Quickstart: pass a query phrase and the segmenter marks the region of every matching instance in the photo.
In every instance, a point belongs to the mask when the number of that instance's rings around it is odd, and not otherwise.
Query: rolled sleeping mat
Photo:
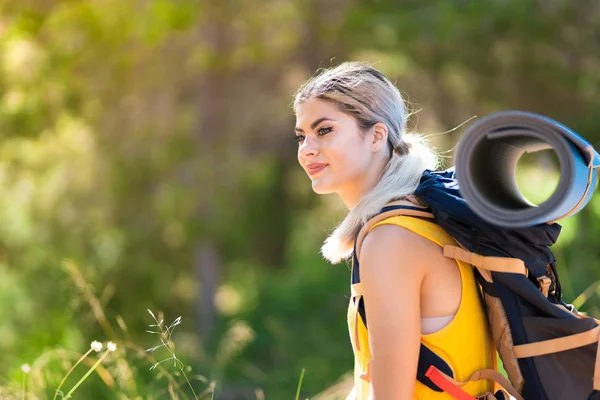
[[[596,168],[600,167],[600,155],[594,149],[590,143],[565,126],[545,116],[523,111],[504,111],[487,116],[478,121],[466,130],[458,143],[455,158],[455,166],[461,194],[475,213],[488,222],[500,226],[514,228],[531,226],[544,223],[552,223],[576,213],[588,203],[597,185],[597,173]],[[543,204],[536,205],[527,200],[518,189],[516,181],[516,171],[519,158],[525,153],[531,153],[552,148],[556,154],[559,162],[560,180],[554,192]]]

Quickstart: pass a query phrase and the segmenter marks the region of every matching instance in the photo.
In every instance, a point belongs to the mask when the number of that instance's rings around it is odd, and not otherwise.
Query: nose
[[[315,139],[309,136],[308,135],[300,145],[298,151],[299,156],[305,158],[317,156],[319,152],[318,147]]]

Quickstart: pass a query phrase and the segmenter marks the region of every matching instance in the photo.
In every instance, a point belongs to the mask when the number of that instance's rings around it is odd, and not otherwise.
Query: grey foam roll
[[[456,173],[461,193],[472,210],[482,218],[495,225],[513,228],[531,226],[542,223],[553,222],[576,212],[588,202],[596,185],[596,167],[600,165],[600,156],[589,143],[565,126],[546,117],[537,114],[519,111],[506,111],[486,116],[467,129],[459,141],[455,157]],[[560,180],[554,192],[546,201],[539,205],[532,204],[520,192],[516,183],[516,169],[519,158],[526,152],[530,153],[552,148],[556,154],[559,162]]]

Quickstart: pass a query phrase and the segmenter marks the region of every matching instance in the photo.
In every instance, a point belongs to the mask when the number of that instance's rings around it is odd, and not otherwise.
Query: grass
[[[130,339],[125,321],[119,317],[115,318],[120,332],[109,322],[99,300],[94,294],[76,265],[71,262],[65,262],[63,266],[80,291],[82,296],[90,306],[97,321],[105,333],[117,339],[104,344],[95,340],[91,342],[89,349],[82,354],[66,349],[53,349],[43,352],[30,364],[24,364],[21,368],[22,375],[20,388],[0,387],[0,399],[47,399],[47,393],[52,393],[52,400],[77,398],[77,393],[91,376],[96,375],[107,388],[119,398],[145,398],[149,399],[162,398],[165,393],[172,399],[214,399],[214,395],[216,384],[199,375],[190,378],[191,367],[187,366],[177,357],[172,340],[174,329],[183,322],[180,316],[169,325],[165,326],[162,319],[158,320],[154,313],[148,310],[155,323],[150,325],[150,333],[157,334],[160,344],[146,351]],[[165,386],[162,391],[148,394],[150,384],[145,390],[134,384],[134,388],[127,390],[117,382],[124,379],[115,379],[107,368],[120,371],[118,378],[127,376],[140,379],[135,373],[138,367],[131,364],[128,355],[144,361],[149,370],[156,371],[155,380],[164,380]],[[69,367],[56,387],[50,387],[57,369],[52,367],[58,362]],[[170,354],[168,358],[158,361],[151,356],[157,349],[164,349]],[[162,364],[171,360],[176,371],[172,372]],[[78,380],[72,384],[68,384],[72,377],[78,373]],[[201,383],[205,387],[201,391],[191,383]],[[185,382],[181,384],[178,377],[182,377]],[[100,353],[99,357],[94,357],[94,353]]]
[[[91,377],[97,377],[93,385],[103,384],[117,399],[161,399],[165,398],[189,400],[209,399],[214,400],[216,391],[216,382],[199,375],[190,376],[191,370],[177,355],[173,341],[173,334],[176,328],[182,324],[182,317],[177,317],[168,326],[162,314],[147,310],[152,320],[146,332],[156,336],[158,341],[157,345],[147,349],[142,348],[132,339],[125,321],[119,315],[115,319],[116,324],[109,321],[99,299],[95,295],[85,278],[75,263],[68,261],[63,264],[64,269],[78,289],[82,298],[86,301],[103,332],[114,340],[103,343],[95,340],[91,342],[89,348],[83,353],[67,349],[59,348],[48,350],[39,355],[30,365],[26,364],[21,367],[22,376],[19,389],[0,386],[0,399],[49,399],[51,395],[52,400],[78,398],[80,391],[89,395],[89,386],[83,391]],[[222,370],[247,343],[253,339],[253,332],[245,324],[237,323],[232,325],[225,335],[213,362],[215,373]],[[120,385],[121,377],[114,373],[117,365],[126,371],[124,375],[133,377],[133,383],[141,378],[134,373],[138,366],[131,362],[133,357],[144,362],[149,371],[156,371],[155,380],[164,381],[163,388],[159,391],[153,390],[147,385],[146,389],[134,384],[134,389],[128,390]],[[299,400],[306,370],[302,368],[296,390],[295,399]],[[261,389],[256,389],[255,394],[257,400],[265,400],[265,395]],[[166,358],[158,360],[152,357],[160,352],[166,352]],[[339,398],[339,396],[320,396],[321,400]],[[53,379],[58,369],[64,371],[57,379]],[[61,368],[56,368],[57,363],[61,364]]]
[[[184,370],[184,364],[177,358],[171,339],[174,328],[181,323],[181,317],[176,318],[166,329],[163,325],[164,319],[159,322],[152,311],[148,309],[147,310],[157,324],[150,325],[150,327],[158,329],[158,331],[148,330],[146,332],[159,335],[159,337],[161,344],[147,350],[149,352],[153,352],[160,348],[165,348],[171,355],[170,357],[154,364],[150,369],[152,370],[158,367],[162,363],[173,359],[173,366],[178,367],[185,379],[195,399],[197,400],[198,397]]]
[[[299,400],[300,392],[304,376],[305,372],[305,371],[304,367],[301,372],[297,389],[295,400]]]

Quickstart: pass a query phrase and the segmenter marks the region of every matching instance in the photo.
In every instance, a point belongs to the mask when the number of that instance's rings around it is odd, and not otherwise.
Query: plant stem
[[[188,379],[188,378],[183,369],[183,368],[180,367],[181,370],[184,377],[185,377],[186,381],[188,384],[193,394],[195,399],[198,400],[198,398],[196,393],[193,388],[193,387]]]
[[[295,400],[299,400],[301,386],[302,384],[305,371],[305,368],[303,368],[301,372],[301,373],[298,386]]]
[[[80,357],[78,361],[74,364],[63,378],[60,383],[54,394],[53,400],[56,400],[56,398],[60,390],[60,389],[65,382],[67,378],[77,366],[79,364],[89,355],[92,350],[91,348],[81,357]]]
[[[100,365],[110,352],[111,351],[107,349],[98,360],[88,371],[74,386],[67,394],[64,399],[69,399],[74,391],[78,388],[97,367],[99,365]]]

